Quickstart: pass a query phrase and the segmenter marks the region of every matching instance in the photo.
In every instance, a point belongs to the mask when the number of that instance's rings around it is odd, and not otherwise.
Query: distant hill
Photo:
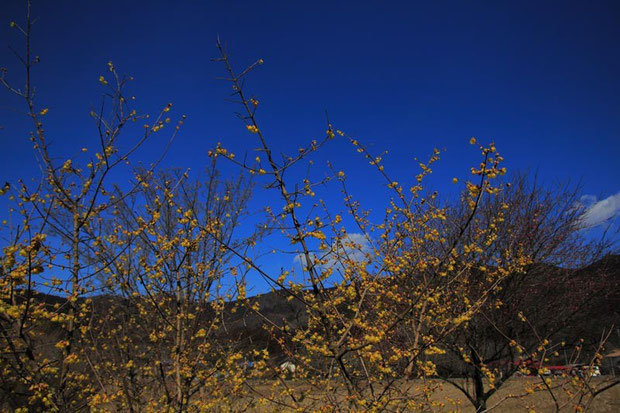
[[[247,298],[244,306],[237,302],[232,302],[227,304],[224,318],[228,333],[240,343],[244,343],[253,348],[268,348],[275,358],[279,357],[280,348],[274,342],[264,327],[272,323],[278,326],[286,325],[291,329],[296,329],[305,325],[307,321],[304,305],[295,299],[291,299],[289,294],[282,290],[261,294]],[[583,268],[572,270],[575,282],[599,283],[604,273],[605,283],[598,295],[590,302],[585,312],[576,318],[576,323],[568,334],[589,338],[593,343],[600,339],[600,331],[612,325],[620,326],[620,255],[609,255]],[[110,307],[122,308],[127,307],[128,301],[122,297],[109,295],[90,296],[97,313],[107,314]],[[33,291],[34,301],[43,302],[51,306],[61,305],[66,301],[62,297]],[[611,336],[611,347],[620,347],[620,333]],[[566,269],[544,265],[545,270],[536,273],[549,273],[553,271],[566,271]],[[260,315],[249,309],[257,302],[259,303]],[[44,329],[51,335],[55,335],[51,325]],[[80,298],[80,303],[87,298]],[[560,294],[564,290],[559,288]]]

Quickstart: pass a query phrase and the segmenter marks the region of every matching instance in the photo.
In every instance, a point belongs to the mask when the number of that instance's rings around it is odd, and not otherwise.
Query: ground
[[[527,412],[531,411],[540,412],[555,412],[555,406],[552,398],[549,393],[545,391],[526,394],[525,389],[533,383],[540,382],[539,378],[519,377],[513,377],[489,400],[488,409],[493,412],[506,413]],[[460,412],[475,412],[473,408],[462,393],[453,386],[448,384],[442,384],[432,397],[432,401],[444,403],[444,407],[433,409],[433,411]],[[594,400],[587,411],[592,412],[611,413],[620,412],[620,384],[598,395]],[[567,398],[559,388],[555,393],[559,403],[562,407],[561,412],[575,412],[575,403]],[[293,380],[285,381],[289,387],[295,389],[296,394],[304,393],[306,387],[303,383]],[[592,378],[592,385],[598,385],[613,378],[607,377]],[[255,390],[268,390],[269,384],[256,385]],[[527,394],[519,398],[511,398],[510,395],[522,395]],[[438,380],[435,384],[441,384]]]

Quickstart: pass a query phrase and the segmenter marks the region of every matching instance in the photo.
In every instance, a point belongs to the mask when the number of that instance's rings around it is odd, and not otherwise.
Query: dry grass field
[[[544,391],[532,393],[519,398],[508,398],[509,394],[522,395],[527,384],[532,381],[539,382],[538,378],[515,377],[506,383],[490,400],[488,406],[489,410],[499,412],[526,412],[531,409],[537,412],[555,412],[555,407],[552,398],[549,393]],[[620,412],[620,385],[598,395],[594,400],[589,410],[593,412]],[[440,400],[458,400],[457,411],[468,412],[475,412],[460,391],[453,386],[443,385],[442,390],[435,393],[435,399]],[[554,394],[561,405],[565,405],[562,411],[570,412],[574,411],[575,403],[567,398],[559,388]],[[593,384],[599,383],[606,378],[593,378]]]
[[[529,385],[539,382],[539,378],[519,377],[514,377],[505,384],[489,401],[487,411],[502,413],[533,412],[555,412],[556,410],[552,397],[547,391],[540,391],[528,394],[524,391]],[[442,404],[442,406],[429,407],[426,411],[441,412],[476,412],[464,395],[452,385],[437,381],[432,384],[439,386],[430,401],[433,405]],[[597,396],[586,411],[612,413],[620,412],[620,386],[615,386]],[[561,407],[561,412],[575,412],[576,400],[570,400],[561,389],[556,389],[554,393]],[[290,388],[295,389],[295,393],[299,395],[305,393],[306,385],[292,380],[286,382]],[[256,390],[268,392],[270,385],[266,383],[254,386]],[[418,393],[417,389],[422,385],[408,382],[411,394]],[[595,386],[610,378],[601,377],[592,379],[592,384]],[[256,410],[261,412],[274,411],[274,406]],[[304,399],[308,400],[313,399],[311,391]],[[285,408],[278,411],[287,411]]]

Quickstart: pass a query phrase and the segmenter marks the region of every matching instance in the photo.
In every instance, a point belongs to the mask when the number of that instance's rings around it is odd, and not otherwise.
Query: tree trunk
[[[474,372],[473,376],[474,386],[475,404],[476,412],[482,412],[486,411],[487,407],[487,399],[488,395],[485,393],[484,384],[484,375],[481,368],[481,361],[474,349],[472,347],[471,352],[471,357],[474,364]]]
[[[175,339],[176,343],[175,350],[175,380],[177,389],[176,400],[179,411],[182,409],[183,402],[183,398],[181,374],[181,355],[183,343],[182,324],[182,311],[181,307],[182,293],[182,285],[179,271],[177,268],[176,275],[176,334]]]

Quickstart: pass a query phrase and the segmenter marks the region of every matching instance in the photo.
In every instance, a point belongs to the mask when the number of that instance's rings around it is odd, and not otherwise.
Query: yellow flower
[[[108,83],[104,77],[105,76],[100,76],[99,78],[99,82],[103,84],[103,85],[107,85]]]
[[[77,362],[78,361],[78,357],[77,354],[73,353],[72,353],[65,358],[65,362],[68,364],[72,364]]]
[[[69,345],[69,342],[66,340],[61,340],[55,344],[55,347],[59,349],[63,349]]]
[[[477,142],[475,137],[472,137],[469,142],[472,145],[476,144],[476,142]]]
[[[45,108],[40,111],[40,115],[45,115],[47,114],[49,110],[48,108]]]
[[[452,181],[454,184],[458,183],[458,180],[455,176],[452,180]]]
[[[258,128],[254,125],[246,125],[247,130],[251,132],[252,133],[258,133]]]

